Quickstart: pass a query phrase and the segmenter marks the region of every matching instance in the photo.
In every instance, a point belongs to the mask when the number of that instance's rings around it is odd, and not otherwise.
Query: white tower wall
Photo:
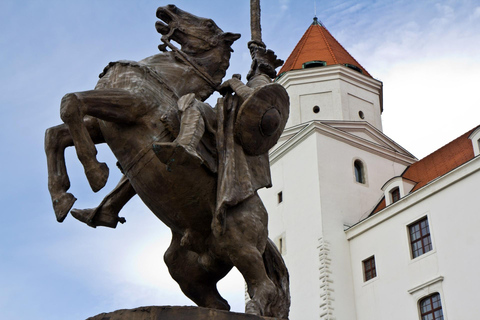
[[[381,117],[382,105],[382,83],[341,65],[333,65],[321,67],[289,71],[276,81],[285,87],[290,97],[290,116],[286,128],[313,120],[365,121],[381,131],[382,127]],[[319,112],[315,113],[312,108],[319,106]]]

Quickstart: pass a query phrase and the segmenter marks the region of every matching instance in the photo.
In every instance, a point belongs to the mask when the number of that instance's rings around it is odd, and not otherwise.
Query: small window
[[[374,256],[371,257],[363,261],[364,279],[365,282],[372,279],[376,277],[376,271],[375,260]]]
[[[283,192],[279,192],[277,195],[278,204],[279,203],[283,202]]]
[[[285,255],[286,253],[286,240],[285,233],[284,233],[279,237],[275,240],[277,247],[280,253],[280,254]]]
[[[355,178],[356,182],[360,183],[365,184],[365,172],[363,163],[359,160],[355,160],[354,165]]]
[[[400,191],[399,187],[396,187],[390,191],[390,194],[392,203],[394,203],[400,199]]]
[[[345,64],[345,66],[356,71],[360,73],[363,73],[361,69],[357,66],[350,64],[346,63],[348,64]]]
[[[308,68],[321,67],[325,66],[328,64],[324,61],[310,61],[302,64],[302,68],[304,69]]]
[[[421,300],[420,300],[419,304],[421,316],[421,320],[444,320],[441,301],[439,292],[434,294],[429,296]]]
[[[319,113],[320,111],[320,107],[316,105],[316,106],[313,107],[313,112],[315,113]]]
[[[359,111],[358,114],[359,114],[359,118],[361,119],[365,119],[365,115],[364,115],[363,111]]]
[[[427,217],[426,217],[410,225],[409,226],[410,239],[412,254],[412,259],[422,255],[427,252],[431,251],[433,249],[430,234],[429,226]]]

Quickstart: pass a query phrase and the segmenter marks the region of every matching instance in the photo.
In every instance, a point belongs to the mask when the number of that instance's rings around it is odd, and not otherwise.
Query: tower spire
[[[313,67],[322,64],[323,66],[336,65],[343,65],[359,72],[368,77],[372,77],[347,51],[330,33],[320,20],[315,16],[312,23],[298,43],[278,73],[279,75],[287,71]]]

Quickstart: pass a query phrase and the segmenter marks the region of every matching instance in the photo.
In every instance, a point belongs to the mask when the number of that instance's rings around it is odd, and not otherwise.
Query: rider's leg
[[[261,201],[257,195],[255,195],[236,206],[228,209],[226,216],[226,228],[224,234],[219,237],[217,242],[225,253],[227,252],[230,260],[243,276],[246,282],[249,295],[251,299],[246,306],[246,313],[267,316],[272,316],[270,309],[270,302],[275,301],[277,293],[277,289],[274,284],[269,278],[266,272],[262,255],[265,249],[267,238],[267,213]]]
[[[48,187],[51,195],[53,207],[56,215],[57,221],[62,222],[68,213],[76,199],[72,194],[66,192],[70,187],[70,183],[66,169],[64,153],[65,148],[73,145],[73,141],[68,127],[65,123],[57,126],[47,129],[45,135],[45,150],[47,158],[48,176]],[[103,136],[99,128],[98,123],[95,119],[86,116],[83,121],[87,131],[94,143],[100,143],[104,142]]]
[[[227,301],[221,297],[216,287],[217,282],[222,279],[233,267],[212,259],[199,259],[199,255],[181,245],[181,240],[182,236],[172,231],[172,241],[164,256],[165,262],[172,277],[179,285],[184,294],[197,304],[202,307],[224,310],[229,310],[230,307]],[[202,260],[209,263],[201,263]]]
[[[123,217],[119,217],[119,212],[123,207],[136,193],[129,181],[125,176],[123,176],[118,184],[102,201],[98,207],[90,209],[73,209],[71,212],[72,216],[92,227],[101,226],[115,228],[119,222],[124,224],[125,220]]]
[[[108,177],[108,166],[104,163],[99,163],[96,158],[97,151],[93,142],[83,122],[84,116],[89,115],[104,120],[119,123],[132,123],[135,121],[137,114],[141,112],[142,100],[125,90],[119,89],[102,89],[68,94],[63,97],[61,104],[61,118],[67,124],[74,142],[78,158],[84,167],[87,178],[93,191],[99,191],[105,184]],[[136,109],[135,113],[131,110]]]
[[[203,159],[198,154],[196,149],[205,131],[205,125],[201,111],[199,109],[197,104],[203,103],[195,99],[195,95],[192,93],[181,97],[178,102],[178,107],[181,113],[181,122],[179,134],[173,142],[154,143],[153,149],[160,160],[161,161],[171,168],[178,164],[188,164],[199,165],[203,163]]]

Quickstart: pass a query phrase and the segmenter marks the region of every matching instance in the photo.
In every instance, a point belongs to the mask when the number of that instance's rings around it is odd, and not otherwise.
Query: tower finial
[[[323,26],[323,24],[319,21],[317,17],[315,16],[313,19],[312,25],[316,25]]]

